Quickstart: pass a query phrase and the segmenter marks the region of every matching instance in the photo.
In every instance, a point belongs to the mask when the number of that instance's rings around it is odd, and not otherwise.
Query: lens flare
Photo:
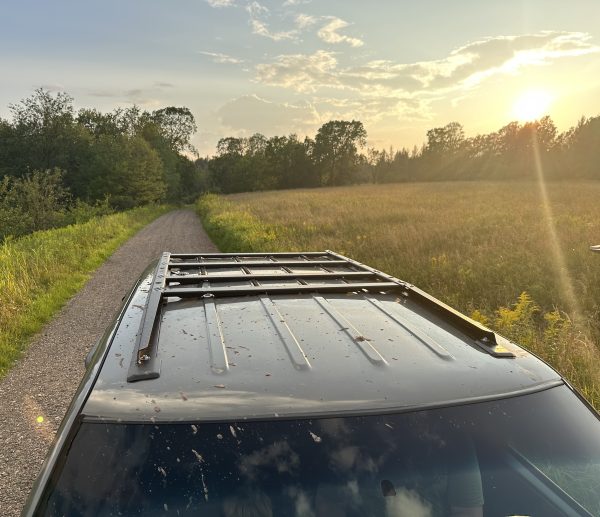
[[[560,282],[560,286],[565,296],[568,306],[568,310],[577,322],[581,320],[581,310],[573,287],[573,283],[569,272],[566,263],[559,238],[555,226],[551,203],[548,194],[544,174],[538,141],[535,133],[533,132],[532,143],[534,162],[545,220],[556,273]]]

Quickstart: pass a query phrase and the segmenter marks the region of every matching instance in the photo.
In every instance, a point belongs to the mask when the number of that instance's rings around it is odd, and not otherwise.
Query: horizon
[[[294,134],[313,137],[317,129],[330,119],[361,120],[367,130],[369,148],[419,148],[426,140],[426,130],[458,121],[468,137],[493,132],[512,121],[525,122],[549,115],[562,133],[582,118],[600,115],[600,34],[594,21],[600,18],[600,3],[581,0],[567,6],[555,0],[514,0],[491,6],[463,0],[451,6],[432,0],[416,6],[383,1],[370,11],[354,0],[339,7],[305,0],[257,1],[225,0],[182,1],[175,7],[156,0],[120,4],[113,0],[97,5],[80,5],[70,0],[47,5],[39,0],[30,0],[7,7],[0,25],[0,43],[4,50],[0,64],[8,72],[0,88],[0,118],[10,118],[8,106],[30,96],[37,87],[66,92],[74,98],[75,109],[88,107],[106,111],[135,104],[150,111],[169,105],[188,107],[195,116],[199,131],[192,140],[201,156],[214,154],[218,139],[227,136],[245,137],[258,132],[268,136]]]

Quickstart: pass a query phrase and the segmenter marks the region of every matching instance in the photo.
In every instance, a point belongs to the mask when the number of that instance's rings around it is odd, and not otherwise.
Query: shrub
[[[51,170],[30,172],[21,178],[14,178],[6,176],[0,180],[0,238],[2,239],[9,235],[18,236],[40,230],[48,229],[65,224],[67,208],[71,200],[69,192],[63,185],[62,181],[64,172],[56,168]]]

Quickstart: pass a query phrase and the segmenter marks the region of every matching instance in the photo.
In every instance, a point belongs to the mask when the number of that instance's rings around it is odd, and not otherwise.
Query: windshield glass
[[[600,424],[596,416],[586,408],[567,387],[561,387],[534,394],[497,401],[409,413],[334,418],[223,423],[147,424],[84,423],[76,436],[61,471],[47,495],[45,515],[164,515],[241,516],[332,516],[341,515],[422,516],[463,515],[509,516],[600,515]]]

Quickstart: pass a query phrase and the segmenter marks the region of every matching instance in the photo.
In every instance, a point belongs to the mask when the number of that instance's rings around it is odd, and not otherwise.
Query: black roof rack
[[[254,295],[317,293],[398,293],[429,310],[473,339],[480,348],[497,357],[515,357],[501,344],[502,339],[493,332],[412,285],[344,256],[328,250],[324,252],[245,253],[193,253],[179,254],[163,253],[157,265],[137,336],[127,380],[130,382],[158,377],[161,372],[155,358],[163,303],[170,297],[208,299]]]

